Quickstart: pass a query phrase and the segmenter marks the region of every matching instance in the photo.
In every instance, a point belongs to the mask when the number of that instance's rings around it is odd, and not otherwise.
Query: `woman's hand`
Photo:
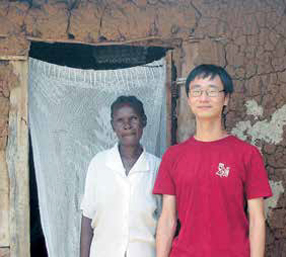
[[[93,230],[91,226],[91,219],[88,218],[82,215],[81,228],[80,248],[80,257],[89,257],[90,253],[90,248],[93,235]]]

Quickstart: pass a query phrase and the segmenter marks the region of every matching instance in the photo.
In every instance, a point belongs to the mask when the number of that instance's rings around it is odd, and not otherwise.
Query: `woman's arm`
[[[265,222],[264,213],[263,202],[263,198],[258,198],[254,199],[248,200],[249,223],[249,228],[250,250],[250,256],[253,257],[262,257],[264,256],[265,246]]]
[[[172,242],[176,229],[177,222],[176,207],[176,199],[174,195],[163,195],[163,203],[162,212],[158,222],[158,225],[156,235],[156,256],[159,257],[168,257],[170,253]]]
[[[81,228],[80,247],[80,257],[89,257],[90,253],[90,248],[93,235],[93,230],[91,226],[91,219],[88,218],[82,215]]]

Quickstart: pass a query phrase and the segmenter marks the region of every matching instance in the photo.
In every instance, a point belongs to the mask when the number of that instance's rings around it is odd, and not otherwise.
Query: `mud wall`
[[[124,44],[153,45],[173,47],[173,56],[179,77],[185,77],[191,68],[201,63],[213,63],[225,66],[234,79],[235,89],[227,114],[227,130],[256,145],[262,150],[274,195],[266,204],[267,220],[267,256],[282,256],[286,251],[286,126],[286,4],[282,1],[258,0],[200,0],[104,0],[72,0],[68,1],[46,0],[30,0],[14,1],[2,0],[0,4],[0,57],[6,60],[21,57],[27,58],[31,41],[60,42],[71,42],[100,45]],[[4,152],[7,138],[7,119],[9,111],[9,86],[14,78],[10,71],[8,62],[0,62],[0,153]],[[194,132],[194,119],[187,106],[184,88],[180,85],[180,96],[178,102],[178,140],[182,141]],[[1,179],[5,171],[5,154],[1,154]],[[5,182],[1,188],[8,188]]]

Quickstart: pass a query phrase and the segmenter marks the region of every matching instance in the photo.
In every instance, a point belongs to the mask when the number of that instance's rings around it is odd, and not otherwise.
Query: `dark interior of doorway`
[[[156,47],[120,45],[104,46],[95,46],[78,44],[54,43],[53,44],[40,42],[32,42],[31,45],[29,55],[30,57],[54,64],[71,67],[73,68],[101,70],[118,69],[127,68],[135,66],[142,65],[158,60],[165,56],[169,48]]]
[[[160,59],[166,55],[169,48],[157,47],[118,45],[110,46],[94,46],[78,44],[32,42],[30,48],[29,57],[50,63],[58,65],[81,69],[90,69],[99,70],[120,69],[127,68],[146,64]],[[31,245],[31,257],[47,257],[47,252],[45,244],[45,240],[43,235],[40,218],[38,200],[36,180],[31,141],[29,155],[30,159],[29,163],[30,167],[30,205],[31,221],[30,225]]]
[[[47,252],[45,244],[45,240],[43,234],[40,219],[39,208],[37,188],[35,173],[34,163],[33,156],[31,140],[30,133],[29,136],[29,164],[30,174],[29,178],[30,200],[30,229],[31,253],[31,257],[48,257]]]

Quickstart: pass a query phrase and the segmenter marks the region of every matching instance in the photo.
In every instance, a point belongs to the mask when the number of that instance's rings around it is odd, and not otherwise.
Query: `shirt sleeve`
[[[167,151],[164,155],[161,162],[158,173],[153,190],[153,194],[164,194],[175,195],[176,193],[174,180],[173,179],[171,173],[173,161],[170,151]]]
[[[269,184],[267,173],[264,166],[263,158],[259,151],[256,147],[253,147],[251,153],[249,157],[250,158],[247,166],[245,187],[246,195],[247,199],[251,199],[263,197],[266,198],[272,196],[272,192],[271,188]]]
[[[95,199],[94,180],[94,174],[95,170],[94,167],[94,163],[92,160],[91,163],[89,165],[85,181],[85,186],[84,195],[82,200],[81,205],[82,214],[86,217],[92,219],[94,218],[95,213],[95,209],[93,205],[94,199]]]

